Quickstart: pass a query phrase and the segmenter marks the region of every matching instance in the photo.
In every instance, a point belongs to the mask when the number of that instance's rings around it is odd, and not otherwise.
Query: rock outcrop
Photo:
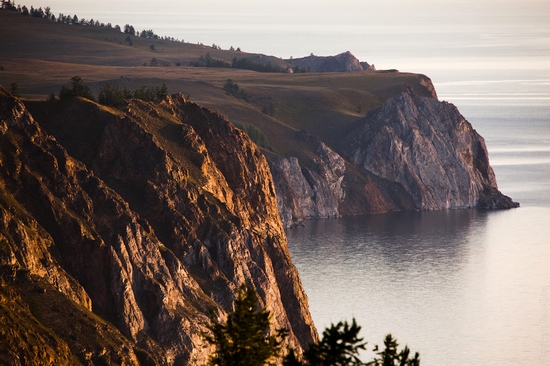
[[[269,162],[275,185],[280,216],[286,228],[303,225],[303,220],[334,218],[346,215],[368,214],[417,209],[409,193],[399,184],[377,176],[352,164],[319,140],[315,158],[311,161],[300,162],[296,157],[284,158],[270,155]]]
[[[322,218],[332,218],[340,216],[340,205],[345,197],[343,182],[346,166],[344,159],[320,141],[317,151],[319,158],[314,160],[311,167],[301,167],[296,157],[280,158],[270,163],[271,170],[273,175],[276,188],[277,200],[280,215],[284,225],[290,227],[298,224],[305,219]]]
[[[279,212],[285,226],[290,227],[301,224],[306,219],[328,218],[348,215],[409,210],[435,210],[457,208],[507,209],[520,206],[499,191],[494,173],[489,163],[487,148],[483,139],[451,103],[437,101],[436,91],[426,85],[432,97],[417,97],[411,89],[387,100],[382,106],[355,123],[339,145],[339,149],[331,149],[316,137],[319,148],[315,151],[315,157],[310,160],[293,157],[285,158],[268,155],[276,189]]]
[[[282,224],[278,215],[273,185],[267,162],[252,141],[220,116],[185,100],[182,96],[169,97],[161,104],[131,101],[126,112],[112,110],[79,98],[52,106],[38,124],[19,101],[0,91],[0,274],[0,311],[11,319],[27,319],[16,327],[7,322],[0,326],[0,334],[8,335],[0,344],[7,361],[20,360],[29,363],[43,356],[61,364],[94,362],[108,364],[201,364],[209,353],[200,335],[212,309],[221,317],[231,308],[237,287],[244,282],[254,286],[262,304],[273,313],[273,326],[290,329],[289,345],[299,349],[317,338],[297,272],[291,261]]]
[[[52,103],[29,103],[29,109],[40,116],[36,122],[22,103],[0,88],[0,308],[0,362],[31,364],[40,359],[67,365],[78,363],[129,364],[201,364],[209,353],[200,335],[212,311],[221,318],[231,309],[237,287],[244,282],[254,286],[262,304],[273,313],[273,327],[290,329],[289,345],[299,350],[318,337],[307,307],[307,299],[289,255],[283,226],[299,225],[304,219],[337,217],[343,215],[408,210],[432,210],[452,208],[511,208],[519,205],[499,191],[484,141],[452,104],[437,101],[434,90],[431,98],[418,96],[409,88],[349,127],[339,147],[329,147],[317,137],[304,140],[310,150],[299,159],[268,153],[269,162],[247,135],[219,115],[188,101],[181,95],[170,96],[160,103],[130,100],[125,110],[111,109],[83,99]]]
[[[487,151],[484,140],[465,119],[454,105],[431,98],[415,96],[413,92],[406,92],[387,100],[382,107],[370,113],[348,137],[346,152],[353,162],[359,166],[388,181],[398,183],[409,193],[418,210],[434,210],[452,208],[510,208],[519,205],[499,192],[494,173],[489,163]]]
[[[303,58],[289,59],[284,61],[292,68],[298,67],[309,72],[353,72],[367,70],[375,70],[375,66],[371,65],[366,62],[361,62],[353,55],[349,51],[333,56],[319,56],[311,55]]]

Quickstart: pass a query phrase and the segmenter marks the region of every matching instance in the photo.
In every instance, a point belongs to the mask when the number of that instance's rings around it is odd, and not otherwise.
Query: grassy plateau
[[[131,46],[125,34],[113,28],[63,24],[44,19],[24,16],[15,11],[0,10],[0,84],[7,88],[15,82],[24,100],[44,100],[52,93],[57,94],[62,86],[68,86],[68,80],[75,75],[80,76],[96,95],[101,87],[108,82],[131,89],[166,84],[170,93],[182,93],[194,102],[225,115],[231,122],[256,126],[266,135],[269,145],[282,155],[302,157],[309,155],[303,144],[295,141],[296,131],[305,130],[337,149],[339,140],[353,122],[363,117],[370,111],[380,106],[386,99],[403,91],[408,85],[421,95],[430,95],[428,77],[418,74],[383,71],[368,71],[348,73],[269,73],[230,68],[194,67],[186,66],[208,53],[214,59],[230,62],[236,57],[257,60],[261,55],[242,52],[216,49],[209,46],[131,36]],[[223,87],[229,78],[247,95],[245,99],[226,94]],[[273,65],[285,66],[284,60],[274,57],[267,57]]]

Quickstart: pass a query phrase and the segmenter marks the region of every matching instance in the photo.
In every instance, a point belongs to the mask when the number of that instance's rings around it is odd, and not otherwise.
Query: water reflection
[[[441,271],[446,274],[459,269],[469,257],[469,242],[482,234],[487,218],[487,212],[472,210],[450,210],[433,212],[405,212],[376,215],[355,216],[331,220],[315,220],[306,222],[304,227],[292,229],[287,232],[291,245],[290,249],[297,265],[342,268],[356,268],[377,267],[378,272],[384,272],[384,266],[392,270],[417,275],[436,274]]]
[[[541,343],[540,290],[550,286],[550,244],[549,208],[525,207],[519,209],[495,212],[471,210],[399,213],[348,217],[331,220],[307,221],[305,227],[288,230],[289,247],[309,298],[310,310],[319,330],[337,321],[354,317],[363,328],[361,334],[370,344],[379,343],[388,331],[412,349],[421,353],[423,365],[483,365],[538,364],[537,344]],[[471,363],[472,355],[476,355],[476,363]]]
[[[307,221],[305,227],[292,229],[287,232],[291,254],[300,274],[310,301],[310,308],[316,324],[320,330],[334,322],[355,317],[363,327],[362,335],[371,342],[380,342],[385,334],[392,331],[398,339],[406,339],[411,349],[432,348],[438,341],[425,339],[432,337],[452,339],[461,333],[463,328],[460,316],[456,316],[467,300],[463,293],[465,288],[469,296],[481,296],[482,291],[477,281],[484,266],[484,252],[483,238],[489,213],[475,210],[451,210],[431,212],[409,212],[349,217],[331,220]],[[445,324],[449,326],[448,333],[438,328]],[[428,356],[428,363],[431,356],[424,351],[424,361]]]

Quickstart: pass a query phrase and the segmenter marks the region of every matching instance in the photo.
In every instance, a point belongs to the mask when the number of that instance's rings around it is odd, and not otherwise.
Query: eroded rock
[[[403,93],[383,103],[382,107],[367,116],[360,125],[348,138],[348,147],[346,152],[355,164],[391,182],[399,183],[412,197],[417,208],[423,210],[434,210],[452,208],[471,208],[479,206],[497,208],[511,208],[519,205],[499,193],[494,173],[489,163],[487,151],[484,140],[473,128],[452,104],[438,101],[434,99],[416,96],[412,93]],[[492,202],[486,204],[487,199]]]
[[[204,347],[201,334],[212,310],[221,317],[230,310],[237,287],[244,281],[255,287],[261,301],[273,314],[273,327],[286,327],[290,330],[289,345],[300,349],[318,337],[308,310],[307,299],[289,255],[285,235],[278,213],[269,168],[263,156],[249,138],[220,116],[185,100],[182,96],[169,97],[162,105],[137,101],[130,102],[127,112],[117,112],[84,100],[72,100],[38,124],[20,102],[1,92],[1,152],[0,182],[4,199],[0,202],[1,266],[29,271],[31,283],[45,281],[63,296],[93,311],[92,325],[96,315],[117,327],[122,348],[102,344],[100,338],[85,343],[77,331],[60,335],[69,346],[71,354],[86,363],[88,358],[120,360],[114,364],[137,363],[136,358],[162,364],[204,364],[210,349]],[[44,320],[42,327],[54,327]],[[105,328],[96,319],[98,329]],[[6,268],[6,277],[12,277]]]

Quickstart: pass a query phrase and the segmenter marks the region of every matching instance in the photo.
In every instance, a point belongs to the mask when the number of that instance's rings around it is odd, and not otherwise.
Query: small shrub
[[[228,95],[233,95],[238,93],[240,88],[239,87],[236,83],[233,83],[232,79],[227,79],[226,83],[225,83],[223,88]]]

